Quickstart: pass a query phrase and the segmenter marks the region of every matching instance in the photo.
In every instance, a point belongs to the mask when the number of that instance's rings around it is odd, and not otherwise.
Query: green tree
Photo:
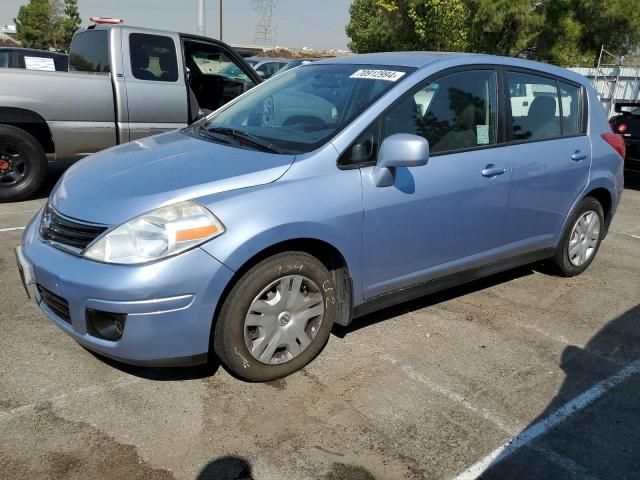
[[[416,0],[408,4],[408,15],[412,22],[420,46],[426,49],[438,51],[465,51],[468,47],[468,29],[466,24],[467,12],[465,5],[459,0]]]
[[[56,48],[58,37],[57,31],[58,13],[55,4],[49,0],[31,0],[28,4],[20,7],[17,17],[14,19],[17,29],[17,39],[21,42],[23,46],[28,48],[47,49],[51,47]]]
[[[350,48],[357,53],[390,50],[461,50],[502,55],[526,54],[527,57],[564,66],[593,64],[597,59],[601,46],[617,55],[629,54],[640,46],[640,9],[636,7],[638,0],[354,0],[351,6],[351,19],[345,30],[351,39]]]
[[[397,50],[464,50],[467,46],[467,34],[465,22],[466,14],[464,5],[461,0],[354,0],[350,8],[350,21],[345,30],[351,41],[349,45],[352,50],[358,53]]]
[[[536,39],[540,29],[544,22],[544,11],[540,2],[529,0],[465,0],[466,10],[469,14],[467,18],[467,25],[469,33],[469,46],[471,51],[476,52],[503,55],[513,55],[525,49],[536,47]]]
[[[67,50],[71,42],[72,37],[81,25],[81,19],[77,5],[77,0],[64,0],[64,16],[61,23],[61,30],[62,44],[64,49]]]
[[[70,44],[71,38],[81,23],[81,21],[77,7],[77,0],[64,0],[64,9],[59,0],[30,0],[28,4],[21,6],[15,19],[17,30],[17,37],[24,47],[31,48],[44,49],[67,50]]]
[[[579,64],[591,64],[597,61],[600,49],[604,45],[606,49],[616,55],[624,55],[638,48],[640,44],[640,11],[636,0],[546,0],[544,4],[546,16],[544,27],[538,39],[538,49],[547,55],[550,62],[564,65]]]

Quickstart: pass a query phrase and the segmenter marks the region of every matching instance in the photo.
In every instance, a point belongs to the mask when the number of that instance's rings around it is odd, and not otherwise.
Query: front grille
[[[61,248],[77,254],[83,250],[94,240],[107,229],[107,227],[88,223],[84,223],[64,217],[47,205],[43,214],[40,227],[40,235],[43,240]]]
[[[69,306],[67,300],[51,292],[40,285],[37,285],[38,291],[42,300],[48,308],[60,318],[66,322],[71,323],[70,317]]]

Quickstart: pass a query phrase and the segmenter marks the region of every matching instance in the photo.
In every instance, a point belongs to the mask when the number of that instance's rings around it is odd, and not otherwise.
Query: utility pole
[[[255,29],[254,41],[257,44],[261,44],[266,47],[271,44],[273,31],[272,24],[272,16],[276,1],[274,0],[253,0],[254,10],[260,12],[260,19]]]
[[[220,36],[219,38],[221,42],[223,39],[223,0],[219,0],[219,11],[220,9],[219,16],[219,20]]]
[[[198,0],[198,10],[197,31],[198,35],[206,36],[205,12],[205,0]]]

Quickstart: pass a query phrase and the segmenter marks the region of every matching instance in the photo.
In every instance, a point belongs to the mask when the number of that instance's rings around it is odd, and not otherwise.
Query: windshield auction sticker
[[[381,70],[361,69],[352,74],[350,78],[368,79],[381,80],[396,82],[405,75],[405,72],[397,71],[385,70]]]

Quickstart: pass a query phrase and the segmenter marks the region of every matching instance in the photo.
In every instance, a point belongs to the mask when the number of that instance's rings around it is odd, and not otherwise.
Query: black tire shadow
[[[58,160],[53,161],[49,161],[48,164],[47,176],[45,181],[35,194],[27,199],[28,200],[47,198],[60,178],[69,167],[75,163],[74,161]]]
[[[565,347],[561,359],[561,365],[566,377],[557,394],[548,405],[520,434],[533,432],[532,426],[549,420],[553,413],[597,385],[606,389],[602,395],[583,409],[579,410],[527,444],[507,455],[500,455],[484,472],[479,478],[486,479],[515,478],[519,479],[566,478],[640,479],[640,371],[637,367],[640,360],[640,304],[610,322],[592,337],[584,349],[574,346]],[[608,390],[606,381],[625,368],[630,368],[634,373]]]
[[[89,353],[102,362],[126,374],[149,380],[160,381],[177,381],[194,380],[206,378],[214,376],[221,366],[217,358],[210,356],[209,361],[205,364],[193,366],[177,367],[145,367],[128,364],[103,356],[98,353],[83,347]]]

